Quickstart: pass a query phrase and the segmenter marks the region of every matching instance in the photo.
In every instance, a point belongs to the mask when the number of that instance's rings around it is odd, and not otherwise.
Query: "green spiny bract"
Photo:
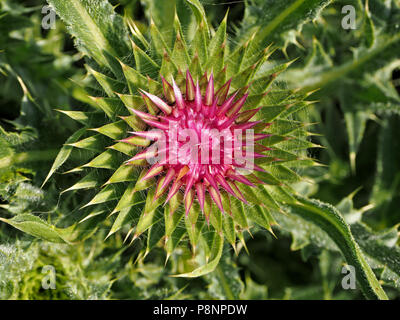
[[[92,62],[88,67],[87,92],[97,92],[96,96],[85,95],[82,100],[97,108],[97,112],[61,111],[86,126],[70,138],[66,145],[88,150],[91,156],[86,163],[70,171],[82,175],[82,179],[65,191],[84,189],[95,189],[96,195],[83,208],[97,208],[87,213],[108,211],[110,219],[115,218],[108,237],[129,223],[131,227],[124,240],[134,240],[143,234],[147,233],[147,245],[143,252],[144,256],[159,243],[164,246],[168,257],[185,239],[189,239],[193,252],[202,251],[208,264],[185,276],[198,276],[213,270],[221,257],[225,238],[237,250],[236,241],[241,241],[245,247],[243,233],[256,224],[272,232],[271,226],[275,225],[274,214],[283,212],[281,204],[295,201],[290,184],[300,180],[298,168],[314,164],[312,159],[307,158],[306,149],[315,146],[307,140],[306,124],[297,115],[309,106],[308,94],[297,90],[288,90],[283,83],[274,79],[289,66],[290,62],[278,65],[267,61],[274,50],[271,46],[263,48],[251,38],[241,45],[230,45],[227,38],[227,14],[214,33],[203,17],[197,20],[197,29],[192,39],[182,31],[178,15],[175,15],[174,23],[168,35],[173,34],[174,42],[171,46],[152,20],[147,34],[142,34],[132,20],[127,21],[131,31],[130,40],[132,53],[130,57],[119,59],[106,52],[109,68],[101,68]],[[231,96],[233,104],[241,100],[241,120],[234,118],[236,125],[250,120],[255,122],[255,133],[264,136],[258,143],[265,156],[254,159],[258,169],[245,177],[248,183],[237,183],[227,175],[222,181],[205,181],[198,194],[203,193],[204,198],[193,202],[195,188],[184,191],[189,183],[173,184],[173,180],[179,179],[179,173],[175,172],[170,176],[165,169],[149,173],[150,164],[136,155],[151,143],[147,138],[134,133],[150,131],[149,118],[158,120],[163,111],[177,109],[177,92],[182,92],[184,101],[190,101],[191,89],[198,89],[204,105],[210,99],[217,102],[217,109]],[[160,185],[166,176],[179,192],[160,192]],[[215,89],[216,95],[209,95],[211,81]],[[188,74],[193,80],[193,88],[188,88]]]

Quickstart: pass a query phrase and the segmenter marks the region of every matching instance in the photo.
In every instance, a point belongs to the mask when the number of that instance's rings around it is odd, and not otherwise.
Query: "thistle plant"
[[[191,208],[195,191],[200,207],[208,223],[212,205],[208,206],[208,213],[204,212],[206,190],[219,210],[224,212],[221,196],[219,189],[246,203],[244,196],[235,183],[236,181],[252,187],[256,185],[236,170],[243,169],[250,170],[248,161],[253,161],[255,157],[268,157],[260,153],[253,153],[255,141],[266,139],[268,134],[258,133],[242,140],[244,130],[253,128],[258,124],[263,124],[258,131],[262,131],[268,124],[261,121],[251,122],[247,121],[257,114],[258,109],[252,109],[239,113],[246,101],[248,94],[244,95],[236,100],[237,92],[227,99],[231,80],[227,81],[214,96],[214,79],[212,73],[205,85],[205,95],[203,99],[199,82],[195,85],[191,74],[187,70],[185,86],[186,94],[184,100],[181,90],[172,78],[172,85],[162,78],[165,90],[163,96],[168,96],[167,89],[174,91],[170,96],[171,103],[176,103],[171,107],[158,97],[146,92],[142,92],[142,97],[162,110],[163,114],[158,116],[154,116],[132,109],[134,113],[148,125],[159,129],[149,131],[131,132],[135,135],[121,141],[140,146],[147,144],[152,140],[157,140],[158,146],[154,144],[137,154],[129,160],[127,164],[136,165],[142,160],[152,161],[156,163],[143,175],[142,180],[150,179],[165,172],[165,175],[156,182],[155,200],[165,193],[168,186],[173,182],[166,199],[165,204],[184,187],[184,202],[187,216]],[[191,140],[188,146],[177,138],[183,136],[189,136]],[[251,162],[251,168],[264,173],[264,169]],[[256,146],[263,151],[269,151],[269,148],[260,144]],[[217,134],[217,139],[222,135],[225,143],[215,139]],[[246,152],[246,157],[241,156],[244,148]],[[154,155],[158,155],[157,160],[150,157]],[[143,138],[138,141],[137,136]],[[203,78],[207,79],[206,73]]]
[[[100,88],[96,96],[86,95],[93,106],[105,114],[94,128],[89,115],[78,111],[61,111],[72,118],[85,123],[88,130],[80,130],[66,146],[95,151],[95,155],[87,162],[69,171],[84,177],[66,191],[95,188],[95,195],[84,207],[109,205],[115,203],[109,214],[117,216],[108,236],[117,231],[126,217],[131,217],[131,227],[125,239],[133,241],[145,232],[153,244],[147,244],[146,253],[161,240],[169,256],[184,238],[188,236],[194,255],[199,249],[206,254],[206,259],[217,263],[221,256],[224,241],[229,242],[236,252],[238,240],[244,243],[243,232],[250,232],[252,225],[257,224],[270,231],[275,223],[274,214],[282,211],[281,204],[295,199],[290,184],[299,180],[298,168],[314,164],[313,160],[307,158],[306,149],[314,146],[308,139],[307,124],[296,115],[312,104],[307,99],[308,93],[285,89],[284,84],[275,82],[277,76],[289,66],[290,62],[276,65],[267,61],[275,49],[270,45],[260,50],[260,44],[251,37],[242,45],[234,45],[227,40],[227,14],[215,31],[210,28],[198,3],[188,1],[194,13],[198,18],[193,38],[183,32],[177,10],[171,30],[162,33],[151,19],[148,35],[143,35],[132,20],[127,19],[130,57],[119,57],[105,52],[93,63],[87,65],[89,80],[96,80]],[[108,68],[99,68],[104,56]],[[173,33],[172,46],[165,36]],[[61,4],[54,2],[56,9],[61,10]],[[209,263],[205,273],[213,270]],[[181,223],[185,229],[176,227]],[[85,133],[87,137],[77,138]]]
[[[79,262],[97,273],[77,279],[77,283],[91,283],[98,276],[104,279],[103,293],[80,294],[78,284],[76,297],[119,297],[274,298],[303,296],[304,286],[294,289],[292,283],[284,289],[270,286],[270,274],[279,285],[290,269],[303,269],[304,258],[318,257],[300,272],[303,276],[317,269],[318,278],[307,289],[319,285],[324,298],[360,297],[358,291],[336,293],[344,261],[354,267],[358,287],[367,298],[387,299],[381,284],[398,289],[400,281],[397,216],[388,214],[398,196],[394,160],[399,155],[388,151],[394,144],[388,138],[395,135],[398,119],[383,117],[376,164],[368,148],[368,166],[362,161],[365,147],[377,144],[370,134],[370,119],[380,122],[374,108],[390,103],[392,112],[397,111],[398,95],[389,82],[398,64],[398,4],[394,1],[350,1],[357,9],[357,31],[338,31],[342,17],[341,9],[348,1],[313,0],[301,1],[250,0],[229,6],[235,10],[223,12],[224,6],[209,5],[197,0],[149,0],[121,2],[121,7],[114,7],[106,0],[48,0],[74,40],[78,52],[70,62],[83,57],[84,63],[70,80],[62,79],[64,94],[56,93],[57,101],[42,99],[25,73],[13,66],[13,58],[0,71],[13,69],[28,101],[45,106],[46,118],[39,112],[28,113],[22,108],[21,116],[12,124],[20,133],[0,128],[0,220],[42,240],[61,243],[53,246],[65,252],[60,274],[68,274]],[[38,130],[39,146],[19,143],[26,128]],[[290,253],[290,263],[277,261],[289,234],[290,250],[301,250],[301,256]],[[364,167],[371,168],[371,160],[379,181],[370,187],[370,172],[361,178]],[[21,249],[15,251],[18,256],[44,256],[42,250]],[[170,277],[202,277],[183,293],[187,280]],[[14,233],[6,224],[0,224],[0,240]],[[60,131],[52,138],[50,129],[39,122],[42,117]],[[33,274],[22,271],[12,277],[29,280]],[[0,28],[8,28],[7,15],[0,15]],[[366,223],[362,213],[369,210],[376,215]],[[25,284],[30,298],[39,288]],[[68,53],[54,51],[60,62]],[[69,91],[74,99],[70,107],[65,96]],[[54,256],[50,255],[34,265],[41,266]],[[12,253],[0,256],[10,265]],[[56,158],[50,170],[43,163]],[[355,187],[365,186],[355,199]],[[10,59],[14,51],[3,44]],[[376,233],[369,225],[387,229]],[[336,111],[338,100],[345,119]],[[82,257],[101,261],[101,267]],[[22,32],[9,34],[22,40]],[[310,197],[336,203],[336,207]],[[358,48],[350,55],[349,43]],[[366,101],[377,102],[367,110]],[[245,280],[237,271],[245,268]],[[243,17],[237,14],[240,6],[244,9]],[[9,0],[0,1],[9,10]],[[3,96],[11,96],[6,85]],[[342,157],[347,145],[350,153]],[[348,136],[342,135],[346,124]],[[70,251],[77,250],[77,260]],[[89,246],[98,250],[95,256]],[[0,44],[10,42],[3,37]]]

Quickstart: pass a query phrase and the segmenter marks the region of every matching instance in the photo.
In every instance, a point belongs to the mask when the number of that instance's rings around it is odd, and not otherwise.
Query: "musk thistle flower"
[[[237,171],[254,169],[262,172],[266,171],[253,163],[254,158],[267,157],[263,154],[254,152],[255,142],[266,138],[270,135],[263,133],[255,133],[251,129],[259,125],[258,132],[270,125],[261,121],[249,121],[260,109],[251,109],[241,112],[248,96],[247,92],[238,98],[240,90],[227,97],[230,89],[231,80],[227,81],[215,94],[213,73],[207,80],[207,73],[203,75],[205,92],[203,97],[199,81],[195,84],[189,71],[187,71],[185,85],[187,94],[182,94],[181,90],[172,77],[172,85],[163,78],[164,97],[169,97],[169,101],[165,101],[145,91],[141,92],[143,99],[156,106],[161,111],[157,116],[131,109],[140,119],[155,130],[132,132],[133,135],[121,141],[137,145],[137,136],[145,139],[148,144],[155,139],[158,146],[153,144],[137,154],[126,163],[133,164],[144,159],[155,163],[143,176],[142,181],[161,175],[157,183],[155,199],[167,191],[169,185],[172,184],[167,194],[166,204],[180,189],[184,190],[184,202],[187,216],[192,205],[195,192],[201,209],[204,214],[204,204],[207,190],[219,211],[224,212],[221,198],[220,189],[242,201],[247,202],[235,182],[242,183],[249,186],[255,186],[251,181]],[[261,144],[256,144],[257,148],[262,151],[270,150]],[[209,213],[204,216],[209,221]],[[250,138],[244,131],[250,132]],[[160,156],[154,161],[154,155]],[[242,153],[245,148],[245,157]],[[186,139],[190,138],[187,144]]]
[[[164,245],[168,256],[188,238],[194,253],[201,250],[209,263],[187,275],[197,276],[213,270],[221,256],[225,239],[236,249],[237,238],[245,245],[243,234],[256,224],[272,232],[271,226],[275,224],[274,215],[282,211],[282,204],[295,200],[290,184],[300,180],[297,168],[313,164],[313,160],[306,157],[306,149],[313,146],[307,139],[308,133],[298,114],[311,104],[306,99],[308,94],[286,88],[284,83],[275,80],[279,73],[286,69],[291,63],[275,64],[267,60],[274,51],[271,46],[260,50],[261,45],[251,38],[239,45],[228,45],[226,31],[226,16],[212,36],[210,27],[198,8],[193,6],[197,18],[197,31],[192,36],[184,34],[177,14],[171,31],[174,36],[173,44],[169,46],[169,33],[163,35],[152,20],[147,34],[143,35],[132,21],[127,20],[131,33],[132,57],[122,60],[107,54],[112,70],[87,65],[88,77],[85,82],[87,93],[83,100],[95,108],[96,112],[61,111],[86,126],[69,139],[67,146],[87,150],[88,161],[69,171],[84,177],[67,190],[94,189],[94,196],[82,209],[86,215],[85,220],[98,218],[105,214],[113,221],[108,237],[127,225],[131,227],[125,238],[133,240],[147,232],[147,243],[143,251],[144,255],[157,245]],[[214,143],[214,132],[222,134],[222,142]],[[208,154],[203,162],[202,153]]]

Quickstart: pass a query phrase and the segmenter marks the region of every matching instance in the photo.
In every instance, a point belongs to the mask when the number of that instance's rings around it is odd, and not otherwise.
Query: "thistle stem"
[[[223,271],[220,265],[218,265],[215,270],[220,281],[223,289],[225,293],[228,300],[235,300],[234,294],[233,293],[230,287]]]

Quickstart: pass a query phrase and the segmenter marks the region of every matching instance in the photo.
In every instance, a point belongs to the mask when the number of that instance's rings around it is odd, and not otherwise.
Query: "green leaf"
[[[161,220],[163,216],[160,209],[158,209],[163,197],[161,197],[155,200],[154,198],[155,192],[155,188],[151,188],[148,192],[145,207],[142,213],[136,226],[135,234],[133,240],[149,228],[154,224]]]
[[[122,58],[129,54],[128,33],[121,17],[115,13],[112,6],[105,0],[72,0],[67,2],[62,0],[48,0],[49,4],[53,7],[62,20],[69,26],[69,31],[77,40],[78,46],[82,51],[95,59],[97,63],[108,68],[116,73],[115,64],[113,66],[107,53]]]
[[[120,158],[118,153],[112,150],[106,150],[106,151],[102,153],[83,166],[84,167],[98,168],[109,169],[117,169],[119,165],[120,161],[119,162]]]
[[[359,78],[361,73],[362,74],[372,70],[375,70],[383,64],[393,60],[393,54],[399,49],[400,33],[394,34],[395,35],[381,37],[376,40],[374,45],[370,48],[361,48],[357,51],[357,55],[352,60],[348,60],[344,63],[328,69],[317,72],[311,69],[305,70],[291,70],[296,73],[296,76],[291,72],[286,73],[285,77],[291,77],[296,80],[295,87],[301,87],[303,92],[307,92],[324,87],[325,87],[350,75]]]
[[[118,98],[119,97],[126,107],[131,108],[142,111],[144,111],[144,109],[143,107],[145,103],[142,97],[138,95],[132,95],[118,94]]]
[[[217,233],[221,235],[222,233],[222,223],[223,219],[222,215],[223,215],[221,211],[214,205],[212,207],[212,211],[210,217],[210,222],[211,224],[214,228]]]
[[[173,196],[165,207],[164,211],[165,229],[165,235],[167,239],[169,238],[176,229],[184,214],[184,210],[181,208],[179,208],[179,206],[183,200],[182,194],[178,192],[175,196]]]
[[[301,178],[297,173],[283,165],[276,165],[270,167],[270,172],[276,179],[280,181],[284,181],[286,183],[290,183],[297,182],[301,180]]]
[[[219,26],[215,34],[212,38],[208,46],[208,50],[209,58],[206,64],[205,69],[211,71],[212,69],[216,75],[224,66],[224,60],[226,44],[226,38],[227,18],[226,14],[225,17]]]
[[[241,279],[238,268],[235,264],[233,259],[229,252],[225,248],[223,255],[219,264],[214,272],[207,275],[206,279],[209,279],[210,285],[208,290],[213,297],[219,299],[226,299],[233,300],[238,299],[241,293],[244,288],[244,285]]]
[[[133,68],[132,68],[125,64],[120,61],[121,66],[125,77],[128,84],[130,94],[133,95],[137,94],[139,89],[147,90],[148,88],[148,82],[147,78],[140,73],[140,72]]]
[[[152,19],[156,24],[157,27],[163,35],[167,40],[167,44],[170,48],[172,45],[172,39],[173,35],[166,33],[170,33],[170,29],[174,19],[175,11],[175,6],[176,0],[166,1],[161,2],[156,0],[144,0],[143,3],[148,20]]]
[[[272,233],[271,223],[273,223],[269,214],[267,214],[268,211],[269,210],[258,205],[254,206],[249,206],[246,211],[247,211],[247,217],[251,220],[259,225]]]
[[[160,66],[150,57],[132,41],[131,42],[133,49],[134,56],[135,58],[136,70],[142,74],[147,74],[152,77],[157,76],[157,72],[160,68]]]
[[[190,60],[187,48],[187,46],[183,37],[182,29],[178,16],[175,16],[174,21],[174,25],[175,29],[176,37],[173,49],[171,56],[172,61],[174,61],[174,64],[182,71],[183,71],[187,70],[190,63]]]
[[[367,258],[373,268],[382,270],[380,277],[381,279],[389,284],[393,284],[395,287],[400,288],[400,248],[395,244],[398,239],[398,233],[397,226],[379,233],[372,231],[373,230],[363,223],[359,222],[351,225],[351,230],[354,236]]]
[[[92,101],[91,105],[98,109],[102,110],[110,119],[115,119],[116,115],[120,114],[124,109],[123,105],[119,99],[117,98],[113,98],[93,97],[89,97]]]
[[[155,247],[156,247],[163,237],[164,235],[164,227],[161,223],[157,223],[153,225],[149,228],[148,234],[147,243],[145,255],[146,255]]]
[[[93,188],[99,185],[100,183],[98,175],[95,171],[92,171],[84,177],[79,181],[69,188],[61,192],[63,192],[63,193],[68,191],[84,189],[88,189]]]
[[[363,32],[364,30],[365,38],[365,43],[368,48],[372,47],[374,43],[375,39],[375,27],[373,23],[373,21],[371,17],[371,12],[370,14],[367,4],[368,6],[368,2],[366,2],[364,21]]]
[[[223,217],[223,229],[224,235],[228,242],[232,245],[235,250],[236,246],[235,248],[236,239],[235,226],[234,222],[232,218],[229,214],[225,214]]]
[[[131,206],[131,205],[136,202],[134,200],[138,198],[138,193],[135,193],[134,189],[135,185],[135,183],[130,183],[126,188],[124,192],[116,206],[112,212],[112,214],[121,211],[121,210]]]
[[[109,185],[105,187],[98,193],[96,195],[91,201],[84,206],[85,207],[92,205],[94,205],[99,204],[118,199],[118,188],[112,185]]]
[[[139,174],[138,173],[138,169],[133,166],[131,166],[124,164],[117,169],[106,183],[107,184],[112,184],[129,181],[136,181]]]
[[[198,26],[197,31],[195,36],[193,40],[190,45],[190,51],[192,56],[194,57],[191,64],[190,69],[194,77],[200,77],[201,75],[199,70],[201,65],[199,64],[204,65],[208,58],[208,51],[207,47],[208,39],[207,33],[204,26],[204,22]],[[195,57],[197,53],[197,58]]]
[[[55,172],[59,167],[61,167],[71,154],[73,147],[69,145],[69,144],[77,142],[81,136],[85,133],[86,129],[87,128],[82,128],[74,133],[71,137],[67,139],[66,144],[62,147],[55,160],[49,172],[42,185],[42,187],[45,185],[48,180]]]
[[[322,9],[332,2],[331,0],[290,0],[285,2],[281,2],[273,0],[250,0],[247,4],[243,21],[242,27],[239,32],[240,39],[246,39],[256,32],[255,37],[255,42],[261,44],[261,46],[274,42],[283,43],[282,38],[291,30],[295,30],[300,31],[304,24],[318,16]]]
[[[186,230],[183,228],[176,228],[170,237],[166,238],[166,241],[165,246],[167,254],[167,259],[165,260],[169,260],[168,259],[186,234]]]
[[[107,76],[102,73],[97,71],[86,65],[87,70],[94,76],[97,81],[101,86],[109,97],[115,97],[116,95],[115,91],[116,92],[121,92],[124,88],[125,84],[122,82],[116,80]]]
[[[383,218],[386,225],[389,226],[398,222],[398,215],[392,214],[397,211],[398,206],[400,179],[400,155],[399,148],[397,148],[398,138],[400,131],[400,120],[399,116],[386,116],[381,123],[381,129],[378,140],[378,150],[375,180],[372,191],[370,201],[376,208],[376,214]]]
[[[173,275],[173,277],[185,277],[190,278],[199,277],[209,273],[215,270],[216,266],[217,267],[222,255],[224,242],[223,240],[223,236],[216,235],[214,238],[214,243],[212,247],[212,255],[208,263],[190,272],[182,274],[177,275]]]
[[[131,221],[135,219],[137,219],[140,214],[141,210],[135,207],[139,204],[141,204],[145,201],[141,201],[139,195],[137,194],[133,200],[132,198],[132,201],[129,207],[126,207],[122,209],[121,210],[114,221],[114,222],[106,238],[106,239],[119,230],[126,224]]]
[[[186,1],[189,5],[193,11],[196,17],[197,23],[199,24],[203,24],[208,36],[209,29],[207,21],[207,17],[203,6],[202,5],[199,0],[186,0]]]
[[[95,135],[73,143],[67,144],[74,147],[93,151],[98,153],[104,150],[107,144],[106,143],[104,136],[100,135]]]
[[[204,227],[204,220],[200,215],[200,208],[198,203],[194,202],[189,212],[187,217],[185,217],[184,221],[187,233],[189,237],[192,248],[194,255],[197,251],[198,245],[203,227]],[[206,202],[205,207],[206,207],[209,202],[207,201],[211,197],[206,197]],[[207,211],[207,209],[204,210]]]
[[[351,167],[354,173],[355,172],[356,156],[365,131],[366,124],[368,117],[367,113],[362,111],[356,112],[345,112],[344,116],[345,118],[349,144],[349,154]]]
[[[267,300],[268,298],[268,287],[264,285],[261,285],[257,283],[252,280],[249,274],[246,274],[245,279],[245,288],[241,295],[240,294],[240,299],[247,300]]]
[[[133,145],[123,142],[119,142],[115,144],[106,148],[110,149],[115,150],[124,154],[131,157],[137,153],[137,147]]]
[[[16,216],[11,219],[0,218],[0,220],[24,232],[33,236],[47,241],[61,243],[71,243],[74,241],[74,237],[73,232],[74,226],[69,227],[64,229],[57,228],[51,225],[39,218],[33,215],[29,214],[21,214]]]
[[[233,197],[231,197],[231,210],[234,221],[241,227],[245,229],[249,228],[246,216],[244,210],[242,201],[239,200]]]
[[[104,117],[103,113],[99,112],[87,112],[77,111],[59,110],[55,110],[62,113],[66,115],[72,119],[77,121],[81,123],[86,126],[90,126],[94,124],[95,123],[101,122],[104,118]]]
[[[336,208],[330,205],[321,202],[317,200],[310,200],[298,197],[298,204],[292,204],[289,206],[293,209],[293,213],[298,215],[307,220],[315,224],[325,231],[332,239],[340,249],[348,264],[354,266],[356,270],[357,280],[365,296],[369,299],[388,299],[386,295],[367,262],[363,254],[355,240],[348,226]]]

